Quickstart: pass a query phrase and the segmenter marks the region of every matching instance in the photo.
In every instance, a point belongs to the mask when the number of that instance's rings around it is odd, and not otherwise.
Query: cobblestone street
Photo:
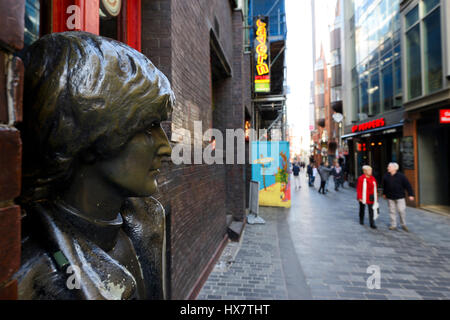
[[[317,192],[318,181],[315,188],[309,188],[303,177],[301,191],[292,190],[292,207],[288,209],[260,207],[260,214],[266,221],[266,225],[247,225],[237,255],[228,268],[216,268],[211,274],[197,299],[450,299],[450,216],[444,216],[413,208],[407,208],[407,222],[410,232],[388,230],[389,218],[386,200],[381,200],[379,217],[377,221],[378,230],[369,229],[367,215],[364,226],[359,225],[358,210],[355,189],[347,187],[339,192],[334,192],[334,183],[330,180],[328,195],[322,195]],[[368,277],[367,268],[372,265],[379,266],[381,273],[381,289],[367,289],[366,281]]]

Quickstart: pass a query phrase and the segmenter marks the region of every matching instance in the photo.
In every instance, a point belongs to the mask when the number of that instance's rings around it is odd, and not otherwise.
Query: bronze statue
[[[160,125],[170,114],[174,98],[168,80],[144,55],[117,41],[82,32],[68,32],[47,35],[28,48],[22,57],[26,66],[23,134],[24,156],[24,182],[21,203],[26,213],[21,268],[17,274],[20,299],[165,299],[165,212],[160,203],[151,196],[157,189],[156,177],[163,157],[170,156],[171,150],[168,140]]]

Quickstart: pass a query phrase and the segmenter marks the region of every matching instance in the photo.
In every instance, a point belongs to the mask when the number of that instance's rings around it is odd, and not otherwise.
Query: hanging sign
[[[121,7],[122,1],[123,0],[101,0],[100,3],[100,12],[102,17],[109,18],[117,17],[119,15]]]
[[[450,122],[450,109],[443,109],[441,110],[440,111],[440,123],[443,124],[449,124]]]
[[[255,86],[255,92],[270,92],[270,44],[268,40],[269,17],[258,17],[255,24],[254,28],[255,32],[255,39],[254,43],[255,51],[255,76],[254,80]]]

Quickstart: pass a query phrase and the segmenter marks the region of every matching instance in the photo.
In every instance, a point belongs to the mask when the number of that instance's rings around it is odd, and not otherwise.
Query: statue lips
[[[151,168],[149,170],[150,173],[154,173],[158,174],[160,172],[161,162],[161,157],[159,156],[155,156],[154,160],[153,160]]]
[[[151,174],[159,174],[160,172],[160,170],[158,169],[150,169],[149,172]]]

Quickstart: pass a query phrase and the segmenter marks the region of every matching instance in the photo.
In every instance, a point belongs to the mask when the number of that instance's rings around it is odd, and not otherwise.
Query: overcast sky
[[[299,139],[303,137],[302,149],[309,150],[309,113],[310,83],[313,77],[312,52],[312,22],[310,0],[286,0],[287,28],[288,32],[287,37],[287,49],[286,53],[287,73],[287,83],[290,88],[290,93],[287,100],[288,123],[294,131],[294,135]],[[329,52],[329,25],[333,22],[336,0],[315,0],[316,10],[317,53],[320,54],[320,42],[323,42],[325,52]]]

